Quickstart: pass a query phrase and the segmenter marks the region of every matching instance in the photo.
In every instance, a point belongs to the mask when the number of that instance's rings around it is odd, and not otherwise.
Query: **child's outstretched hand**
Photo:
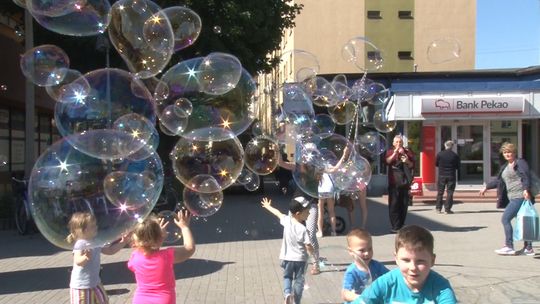
[[[178,217],[174,219],[175,224],[180,228],[182,229],[184,228],[188,228],[190,223],[191,217],[191,213],[187,210],[183,209],[185,210],[178,211],[177,216]]]
[[[169,223],[167,220],[166,222],[164,218],[159,218],[159,222],[160,228],[162,232],[162,233],[166,234],[167,232],[167,227],[169,224]]]
[[[266,208],[271,207],[271,199],[265,197],[265,198],[262,199],[261,204],[263,208],[268,209]]]

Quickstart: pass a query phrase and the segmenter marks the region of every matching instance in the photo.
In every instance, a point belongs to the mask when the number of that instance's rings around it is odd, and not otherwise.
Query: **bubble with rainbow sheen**
[[[217,190],[223,190],[230,186],[238,177],[244,165],[244,152],[241,144],[236,137],[232,136],[226,140],[195,140],[185,137],[180,138],[171,152],[170,156],[176,177],[187,187],[200,192],[201,189],[190,186],[190,181],[195,177],[199,175],[208,175],[215,179],[217,183]]]
[[[64,35],[75,36],[94,36],[105,32],[111,20],[111,7],[108,0],[79,0],[77,1],[70,1],[74,4],[63,12],[67,13],[56,16],[48,16],[35,11],[29,10],[36,21],[45,28],[53,32]],[[49,1],[52,3],[56,3],[56,1]],[[64,2],[68,0],[60,0]]]
[[[292,71],[286,75],[287,78],[283,80],[288,83],[300,83],[317,75],[320,69],[320,65],[317,57],[312,53],[308,51],[299,49],[292,49],[294,50],[287,51],[282,54],[280,58],[280,67],[287,67],[288,69],[292,69]]]
[[[178,214],[171,210],[163,210],[158,213],[158,218],[163,221],[163,224],[166,225],[165,228],[166,233],[163,240],[163,245],[170,245],[179,243],[182,237],[182,233],[180,228],[176,225],[175,220]]]
[[[333,106],[340,102],[340,98],[337,92],[332,84],[324,78],[319,76],[317,76],[306,80],[303,82],[306,93],[312,98],[312,102],[316,105],[322,107],[326,107]]]
[[[152,123],[156,121],[152,97],[142,82],[134,77],[131,73],[118,69],[111,68],[92,71],[72,82],[69,86],[74,88],[83,87],[88,83],[89,87],[87,94],[83,90],[77,98],[77,102],[57,102],[55,106],[55,119],[59,132],[63,136],[85,133],[86,142],[78,140],[72,142],[78,149],[96,157],[107,159],[119,158],[127,156],[135,152],[144,145],[144,141],[122,130],[113,130],[114,122],[121,117],[128,114],[135,114],[139,115]],[[114,136],[119,136],[115,140]]]
[[[162,76],[161,81],[156,90],[160,91],[160,86],[165,86],[169,89],[167,98],[160,100],[156,103],[157,114],[162,123],[172,131],[178,123],[168,117],[164,120],[164,115],[171,105],[175,106],[171,110],[178,108],[175,104],[181,97],[190,101],[192,106],[192,112],[182,136],[193,139],[210,139],[219,140],[228,138],[229,131],[234,135],[239,135],[247,129],[256,117],[258,105],[256,82],[244,68],[237,84],[233,89],[222,95],[213,95],[203,92],[200,87],[201,77],[201,68],[204,58],[199,57],[180,62],[173,66]],[[180,119],[186,118],[176,115]],[[219,131],[220,128],[225,132]]]
[[[371,166],[368,160],[363,157],[358,153],[354,153],[354,155],[335,171],[332,174],[334,184],[338,189],[351,192],[364,191],[366,186],[369,184],[372,175]]]
[[[244,188],[248,191],[252,192],[258,190],[260,186],[260,178],[258,174],[253,173],[252,177],[249,181],[244,184]]]
[[[20,63],[20,67],[22,72],[27,79],[38,86],[46,86],[55,85],[56,81],[63,81],[70,64],[69,56],[60,47],[53,45],[40,45],[27,51],[21,56]]]
[[[279,159],[279,147],[276,141],[266,136],[259,136],[251,139],[246,145],[244,155],[244,160],[245,164],[250,170],[258,175],[267,175],[273,172],[278,165]]]
[[[71,135],[56,142],[47,149],[36,161],[30,176],[28,189],[31,212],[38,228],[45,238],[55,245],[65,249],[71,249],[72,245],[65,240],[68,235],[68,223],[72,215],[77,212],[89,212],[96,218],[98,230],[96,236],[93,240],[89,240],[92,246],[99,247],[116,240],[123,234],[133,229],[139,219],[146,217],[152,210],[160,194],[163,184],[163,167],[160,159],[156,154],[142,161],[121,160],[107,161],[93,157],[74,148],[70,143],[73,139],[68,137],[77,137],[82,135]],[[125,193],[132,185],[117,184],[116,189],[118,197],[126,194],[128,198],[140,203],[136,209],[134,205],[129,206],[117,201],[113,203],[107,196],[104,180],[114,172],[126,172],[130,174],[141,174],[145,176],[152,176],[153,187],[148,187],[144,193],[137,191],[138,197],[132,194]],[[118,182],[126,182],[125,178]]]
[[[196,12],[186,7],[174,6],[163,9],[162,11],[168,18],[173,30],[174,38],[174,52],[191,46],[197,39],[202,29],[202,24],[200,16]]]
[[[111,20],[108,31],[111,42],[122,58],[130,71],[134,73],[136,77],[146,79],[154,76],[162,72],[169,62],[174,50],[173,51],[174,42],[172,28],[167,18],[163,18],[163,13],[158,13],[161,9],[158,5],[151,1],[147,0],[121,0],[114,3],[111,9]],[[153,32],[144,34],[144,26],[146,21],[150,22],[147,28],[152,28]]]

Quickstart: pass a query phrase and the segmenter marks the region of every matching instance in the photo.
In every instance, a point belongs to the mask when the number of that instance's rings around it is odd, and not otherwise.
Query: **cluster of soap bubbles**
[[[170,155],[175,176],[184,185],[183,204],[196,216],[203,218],[215,214],[223,204],[223,190],[236,182],[253,192],[259,187],[260,177],[272,173],[280,164],[284,147],[295,151],[291,164],[281,163],[289,169],[292,163],[294,181],[307,194],[318,198],[317,187],[320,177],[325,173],[331,175],[339,191],[362,191],[372,178],[369,159],[383,152],[387,144],[383,133],[394,131],[396,124],[392,119],[391,92],[382,84],[369,79],[366,73],[379,70],[384,64],[383,52],[364,37],[354,37],[342,47],[343,58],[365,73],[362,78],[351,83],[344,75],[338,75],[331,81],[319,76],[319,62],[313,54],[298,49],[282,54],[281,63],[292,68],[292,78],[264,91],[279,108],[269,132],[255,122],[262,100],[255,81],[235,56],[218,52],[181,61],[166,70],[173,53],[193,45],[201,32],[202,22],[197,13],[184,6],[162,8],[150,0],[119,0],[111,6],[108,0],[13,0],[19,5],[25,7],[39,24],[50,31],[69,36],[85,36],[106,34],[130,71],[104,67],[84,74],[70,68],[69,55],[56,45],[42,45],[29,50],[21,57],[20,66],[25,78],[44,89],[55,102],[55,121],[62,139],[52,145],[37,160],[29,181],[31,208],[39,229],[48,240],[60,247],[72,248],[65,240],[69,219],[75,212],[89,212],[96,217],[98,232],[91,246],[100,246],[113,241],[150,213],[160,195],[164,183],[162,162],[156,152],[159,141],[159,132],[179,138]],[[253,138],[243,147],[237,137],[251,126]],[[433,46],[433,51],[452,47],[446,40]],[[346,125],[346,135],[335,134],[336,125]],[[180,238],[179,231],[170,231],[169,243]],[[175,215],[171,212],[162,214],[162,218],[170,221]],[[315,113],[315,107],[327,108],[327,113]],[[221,34],[221,26],[213,25],[213,33]]]

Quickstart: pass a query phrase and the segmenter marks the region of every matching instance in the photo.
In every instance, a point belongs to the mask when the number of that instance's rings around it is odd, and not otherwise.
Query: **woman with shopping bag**
[[[527,162],[523,159],[516,157],[516,148],[514,144],[506,142],[501,145],[500,151],[507,162],[500,169],[496,179],[486,184],[486,187],[480,191],[480,195],[484,195],[485,192],[490,189],[497,189],[497,208],[505,208],[504,212],[502,216],[502,223],[504,228],[505,238],[505,245],[500,249],[495,250],[495,253],[502,255],[515,255],[517,254],[534,255],[534,250],[530,241],[524,241],[524,248],[516,253],[513,246],[513,230],[511,222],[516,216],[524,200],[530,200],[534,205],[534,198],[531,194],[531,176]]]

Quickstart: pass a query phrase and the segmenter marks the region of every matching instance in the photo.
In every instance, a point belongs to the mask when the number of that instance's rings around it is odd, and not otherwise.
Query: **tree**
[[[253,74],[260,72],[268,72],[279,60],[272,56],[273,51],[279,50],[282,34],[285,29],[295,27],[294,19],[301,11],[302,5],[292,3],[292,0],[186,0],[184,5],[200,15],[202,22],[202,31],[197,41],[191,46],[176,53],[171,61],[172,65],[181,60],[199,56],[204,56],[212,52],[223,52],[232,54],[238,57],[245,69]],[[72,67],[84,72],[104,66],[104,57],[99,55],[96,51],[96,37],[71,37],[58,34],[45,29],[35,22],[34,35],[35,45],[46,44],[54,44],[64,49],[70,57]],[[24,11],[11,1],[1,1],[0,6],[0,13],[7,14],[20,14]],[[111,51],[111,66],[125,68],[124,64],[116,52]],[[158,0],[154,2],[163,8],[178,5],[178,0]]]

